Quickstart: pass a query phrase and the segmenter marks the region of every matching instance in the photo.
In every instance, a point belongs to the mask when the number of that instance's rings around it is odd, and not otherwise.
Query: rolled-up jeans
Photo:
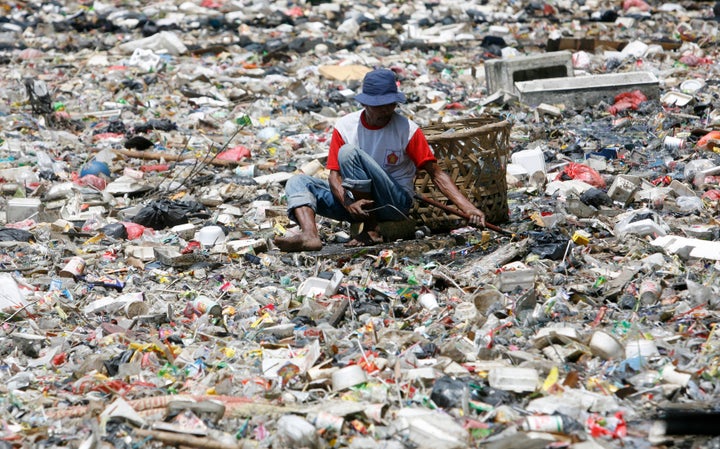
[[[339,149],[338,159],[342,181],[342,186],[347,190],[359,192],[370,193],[375,204],[371,207],[376,215],[378,221],[395,221],[405,219],[413,203],[413,196],[385,172],[380,165],[365,152],[353,145],[345,145]],[[287,207],[290,218],[297,221],[294,214],[295,209],[302,206],[310,206],[316,214],[336,220],[352,222],[354,221],[341,202],[336,199],[333,195],[328,181],[302,174],[291,177],[286,184]]]

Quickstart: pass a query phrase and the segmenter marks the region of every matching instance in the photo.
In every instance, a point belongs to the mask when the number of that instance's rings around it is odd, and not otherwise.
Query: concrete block
[[[568,50],[534,55],[486,61],[484,65],[489,94],[502,90],[510,93],[518,94],[515,83],[533,80],[552,78],[573,77],[572,55]]]
[[[621,73],[579,76],[566,78],[553,78],[516,82],[515,86],[519,93],[519,97],[521,102],[531,106],[536,106],[543,103],[557,104],[562,103],[569,107],[579,108],[604,102],[610,105],[614,104],[614,97],[620,93],[639,90],[649,99],[657,99],[659,95],[659,82],[656,76],[650,72],[629,72]]]

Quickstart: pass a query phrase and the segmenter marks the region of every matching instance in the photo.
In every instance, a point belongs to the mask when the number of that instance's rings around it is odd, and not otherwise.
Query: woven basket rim
[[[444,131],[437,134],[428,134],[429,131],[435,131],[435,125],[431,125],[422,129],[424,134],[425,134],[426,140],[430,143],[438,142],[443,140],[458,139],[469,137],[479,134],[486,133],[494,128],[503,128],[509,125],[508,120],[503,120],[503,121],[491,123],[467,129],[457,130],[451,133]],[[447,127],[447,125],[467,123],[469,121],[458,121],[454,122],[449,122],[437,125],[443,125]]]

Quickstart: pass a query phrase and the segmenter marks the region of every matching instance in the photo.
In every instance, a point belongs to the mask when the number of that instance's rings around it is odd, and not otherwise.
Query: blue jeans
[[[373,159],[360,149],[351,145],[345,145],[339,149],[338,158],[343,187],[347,190],[370,193],[375,203],[373,208],[378,221],[395,221],[404,219],[413,204],[413,196],[391,178],[387,174]],[[304,174],[292,176],[287,182],[285,188],[287,199],[288,213],[291,219],[295,220],[294,211],[297,207],[310,206],[316,214],[340,221],[354,221],[341,202],[336,199],[332,193],[328,181],[315,178]]]

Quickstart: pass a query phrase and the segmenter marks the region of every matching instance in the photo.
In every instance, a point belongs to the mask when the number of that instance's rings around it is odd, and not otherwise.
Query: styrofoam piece
[[[332,374],[332,385],[334,391],[341,391],[346,389],[363,383],[367,381],[367,377],[364,370],[358,365],[351,365],[346,367],[345,367],[338,370]]]
[[[336,270],[330,280],[318,277],[310,277],[304,280],[299,286],[297,294],[302,297],[315,297],[319,295],[331,296],[336,293],[343,278],[342,272]]]
[[[202,228],[196,233],[195,240],[199,241],[203,246],[213,246],[216,244],[224,242],[226,237],[222,227],[213,225],[209,226],[206,226]]]
[[[624,349],[622,345],[616,338],[609,334],[601,331],[596,331],[593,335],[589,343],[589,346],[593,354],[606,360],[619,359],[624,355]]]
[[[175,233],[182,238],[186,239],[191,238],[194,234],[196,230],[196,225],[192,223],[186,223],[178,225],[171,228],[170,231]]]
[[[690,238],[673,235],[666,235],[654,239],[650,244],[657,247],[662,247],[667,253],[674,254],[678,254],[684,257],[689,257],[716,260],[720,260],[720,242],[703,240],[702,239]]]
[[[638,358],[636,357],[647,358],[651,358],[660,356],[657,346],[653,340],[641,339],[633,341],[627,343],[625,349],[625,355],[627,359]]]
[[[524,176],[528,176],[529,174],[527,170],[521,165],[513,163],[509,163],[506,167],[506,170],[508,174],[518,177]]]
[[[490,370],[488,376],[489,383],[492,388],[509,391],[519,392],[532,392],[537,388],[539,380],[539,375],[536,369],[529,368],[502,367],[504,368],[495,368]]]
[[[517,151],[511,155],[511,160],[513,163],[521,166],[531,175],[538,171],[546,172],[546,165],[543,151],[539,148]]]
[[[675,91],[671,91],[666,93],[661,97],[661,101],[664,105],[669,106],[676,106],[681,107],[687,105],[693,98],[693,96],[682,92]]]
[[[0,273],[0,310],[13,309],[23,307],[27,305],[24,294],[11,274],[7,273]]]
[[[538,331],[533,338],[533,342],[536,347],[541,348],[555,341],[562,341],[562,339],[569,339],[579,341],[580,337],[576,329],[571,327],[558,327],[548,326],[540,329]]]

